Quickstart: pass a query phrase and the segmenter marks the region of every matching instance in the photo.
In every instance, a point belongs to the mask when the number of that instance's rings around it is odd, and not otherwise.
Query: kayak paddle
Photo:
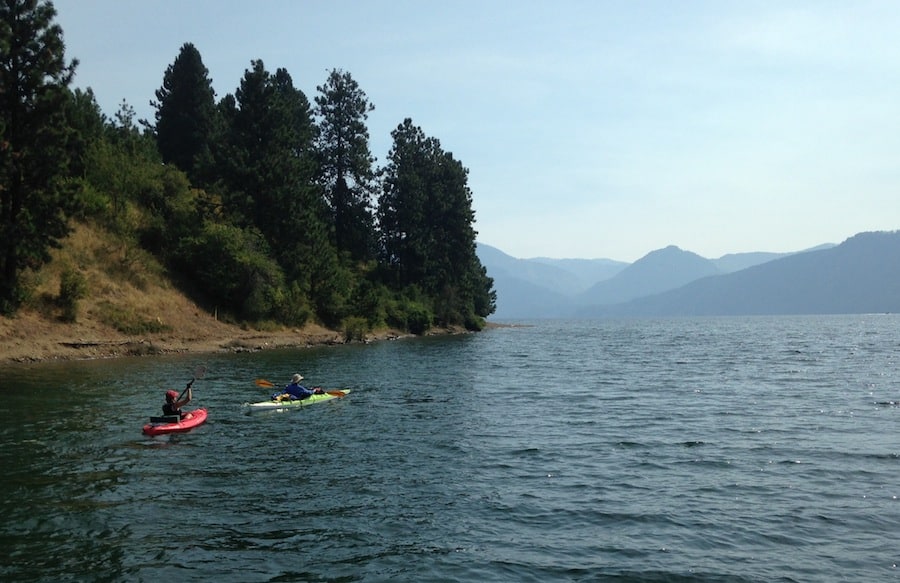
[[[179,396],[177,400],[180,400],[191,386],[195,380],[202,379],[207,369],[204,365],[199,365],[194,371],[192,379],[187,383],[186,387]]]
[[[272,388],[276,386],[275,384],[267,380],[263,379],[256,379],[254,383],[258,386],[268,388]],[[345,392],[338,390],[325,391],[325,393],[335,397],[345,397]]]

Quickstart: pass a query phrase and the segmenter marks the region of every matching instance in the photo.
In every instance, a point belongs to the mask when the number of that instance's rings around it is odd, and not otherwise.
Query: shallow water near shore
[[[531,322],[467,335],[240,354],[188,355],[10,366],[0,369],[2,462],[0,545],[0,579],[12,581],[149,581],[162,579],[226,581],[871,581],[898,580],[900,521],[900,446],[898,442],[900,315]],[[247,414],[241,403],[267,398],[271,391],[253,384],[258,377],[283,385],[295,371],[328,388],[351,387],[348,397],[285,413]],[[158,415],[164,389],[182,390],[199,364],[208,370],[194,385],[194,404],[210,409],[209,422],[188,434],[150,438],[139,431],[149,415]]]

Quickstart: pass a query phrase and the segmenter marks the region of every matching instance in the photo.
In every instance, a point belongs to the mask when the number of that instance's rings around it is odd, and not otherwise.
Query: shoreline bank
[[[187,330],[137,336],[131,336],[86,323],[68,325],[46,321],[27,313],[13,318],[0,318],[0,365],[13,365],[54,361],[83,360],[195,353],[252,352],[275,349],[347,344],[339,332],[315,325],[272,331],[251,330],[217,322]],[[363,343],[413,336],[395,330],[387,329],[368,334]]]
[[[289,348],[302,348],[348,344],[341,333],[316,325],[270,331],[253,330],[206,319],[200,325],[176,332],[131,336],[88,322],[73,324],[49,322],[32,314],[22,314],[12,318],[0,318],[0,366],[73,360],[86,360],[178,354],[202,354],[248,352]],[[364,340],[354,343],[367,343],[418,337],[395,329],[384,329],[367,334]],[[461,334],[470,332],[461,328],[434,328],[423,336]],[[501,327],[502,324],[488,323],[484,329]]]

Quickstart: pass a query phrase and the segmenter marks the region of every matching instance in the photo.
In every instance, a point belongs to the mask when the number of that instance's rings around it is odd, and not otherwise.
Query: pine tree
[[[477,257],[471,192],[467,184],[468,170],[449,153],[443,151],[437,139],[428,137],[407,118],[392,134],[394,141],[385,173],[384,188],[379,204],[378,218],[382,237],[382,262],[387,266],[391,284],[398,288],[415,286],[423,290],[431,299],[438,322],[445,324],[462,324],[472,329],[482,327],[482,319],[494,311],[496,300],[493,284]]]
[[[309,103],[304,94],[293,86],[290,75],[282,68],[273,75],[267,71],[262,61],[256,60],[245,74],[233,98],[223,100],[223,112],[228,127],[222,167],[229,210],[240,225],[257,227],[264,234],[277,253],[308,237],[309,232],[315,230],[317,236],[325,236],[320,232],[325,214],[322,200],[314,183],[315,161],[313,146],[315,128]]]
[[[215,93],[200,54],[193,44],[185,42],[173,64],[168,67],[164,75],[162,87],[155,92],[158,101],[151,103],[156,109],[156,121],[155,130],[158,148],[164,162],[173,164],[185,172],[195,186],[207,186],[208,181],[204,176],[204,170],[210,159],[216,125]]]
[[[70,131],[65,114],[72,96],[68,88],[78,61],[65,62],[62,28],[53,22],[56,12],[51,3],[34,0],[4,0],[0,5],[0,312],[11,313],[18,308],[26,292],[20,281],[22,270],[34,269],[50,260],[49,249],[59,246],[59,240],[68,233],[67,217],[75,208],[74,190],[63,181],[68,172],[68,145]]]
[[[441,151],[438,143],[433,171],[433,180],[426,219],[432,243],[429,253],[430,261],[426,276],[426,288],[437,296],[436,313],[438,320],[450,324],[463,324],[470,328],[481,328],[478,318],[485,317],[494,311],[497,296],[492,290],[492,283],[476,254],[476,232],[473,227],[475,216],[472,206],[472,195],[468,185],[468,170],[448,152]]]
[[[419,127],[413,125],[412,120],[407,118],[392,133],[393,145],[388,157],[382,191],[378,204],[378,221],[380,229],[380,261],[388,270],[390,283],[396,290],[420,282],[425,277],[428,237],[425,215],[428,199],[427,175],[429,150],[433,146]]]
[[[319,121],[317,148],[319,155],[319,175],[331,210],[336,244],[339,250],[347,252],[352,259],[366,261],[375,257],[375,234],[372,207],[375,189],[374,159],[369,148],[369,134],[366,125],[368,114],[374,107],[349,73],[332,69],[325,84],[317,87],[319,94],[315,99]]]
[[[234,96],[226,96],[221,105],[227,129],[227,144],[223,152],[223,171],[227,212],[242,226],[256,228],[262,233],[285,272],[289,281],[312,301],[319,316],[331,321],[340,314],[345,299],[340,296],[342,276],[338,267],[337,253],[328,238],[326,206],[321,191],[315,181],[316,171],[314,144],[316,130],[309,102],[302,92],[294,87],[290,76],[285,69],[278,69],[274,75],[267,72],[262,61],[256,60],[246,72]]]

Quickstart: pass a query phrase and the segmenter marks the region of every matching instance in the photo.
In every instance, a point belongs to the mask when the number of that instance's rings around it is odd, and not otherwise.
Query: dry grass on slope
[[[222,322],[196,305],[171,285],[163,268],[154,257],[104,231],[82,224],[76,224],[72,233],[53,254],[53,261],[33,275],[34,292],[30,301],[16,316],[9,318],[0,317],[0,362],[22,362],[51,359],[94,358],[174,352],[253,349],[341,342],[338,333],[312,325],[301,329],[251,330]],[[68,269],[81,274],[86,285],[86,296],[77,302],[76,320],[70,323],[62,321],[63,311],[58,304],[62,274]]]

